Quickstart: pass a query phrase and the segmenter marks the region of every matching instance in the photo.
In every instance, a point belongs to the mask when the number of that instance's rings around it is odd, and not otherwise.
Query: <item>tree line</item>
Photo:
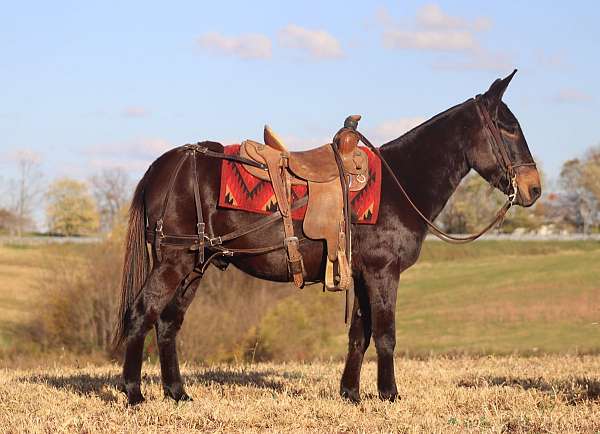
[[[44,185],[38,158],[23,152],[16,157],[16,176],[3,183],[5,192],[5,203],[0,204],[0,234],[22,236],[39,230],[36,218],[42,210],[45,217],[46,233],[51,235],[70,236],[83,236],[109,232],[127,207],[132,190],[132,182],[126,171],[121,168],[104,169],[85,180],[62,177]]]
[[[563,163],[555,185],[551,186],[539,167],[544,193],[534,206],[529,208],[515,207],[510,211],[499,231],[510,233],[517,230],[530,232],[571,233],[591,233],[600,231],[600,145],[588,149],[581,157],[568,160]],[[452,233],[464,233],[473,232],[488,222],[506,199],[504,195],[492,188],[478,174],[470,173],[444,209],[437,221]]]
[[[22,154],[16,160],[17,176],[5,182],[4,197],[8,198],[7,203],[0,204],[0,234],[22,235],[36,230],[34,215],[40,209],[44,209],[48,233],[58,235],[88,235],[109,232],[118,219],[123,220],[133,187],[133,183],[126,171],[120,168],[105,169],[84,180],[78,180],[65,177],[57,179],[45,187],[38,160],[28,154]],[[549,188],[543,178],[544,193],[534,206],[529,208],[513,207],[499,230],[508,233],[515,231],[565,232],[590,233],[600,231],[600,144],[587,150],[581,157],[567,160],[563,164],[554,188]],[[437,219],[438,223],[451,233],[466,233],[476,231],[490,220],[505,200],[504,195],[491,187],[477,173],[471,173],[464,180]]]

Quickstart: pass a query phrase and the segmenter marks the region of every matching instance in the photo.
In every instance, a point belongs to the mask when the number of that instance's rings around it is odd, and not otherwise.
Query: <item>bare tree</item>
[[[6,232],[11,234],[15,233],[17,227],[18,219],[14,212],[8,209],[0,208],[0,233],[4,233]]]
[[[120,168],[115,168],[111,169],[106,169],[90,178],[90,183],[92,187],[92,192],[95,199],[100,217],[100,222],[101,230],[105,231],[109,231],[112,227],[119,212],[127,203],[131,194],[131,183],[128,175],[124,169]]]
[[[501,205],[503,201],[502,195],[492,189],[486,181],[474,172],[471,172],[461,183],[455,194],[451,197],[436,221],[443,225],[445,229],[451,233],[466,233],[475,231],[483,225],[488,222],[491,217]]]
[[[10,196],[12,199],[12,208],[16,218],[16,232],[18,236],[22,236],[23,232],[28,228],[33,226],[32,214],[35,201],[42,191],[41,184],[41,172],[39,171],[40,159],[38,155],[28,151],[20,151],[15,156],[15,160],[17,164],[17,178],[10,181]]]
[[[600,214],[600,189],[598,176],[600,172],[600,159],[597,150],[591,149],[583,160],[574,159],[564,162],[560,173],[559,184],[561,188],[561,200],[557,203],[560,209],[559,218],[575,227],[578,232],[588,233],[598,222]]]

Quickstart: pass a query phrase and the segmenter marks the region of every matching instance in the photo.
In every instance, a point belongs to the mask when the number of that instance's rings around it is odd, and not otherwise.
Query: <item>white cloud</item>
[[[339,58],[344,55],[342,48],[338,40],[329,33],[323,30],[312,30],[293,24],[289,24],[279,32],[279,40],[282,46],[289,48],[304,50],[310,57],[318,59],[328,59]]]
[[[110,143],[99,144],[88,147],[84,153],[90,158],[90,162],[97,167],[128,167],[132,165],[136,166],[140,164],[145,164],[146,166],[165,152],[177,146],[161,138],[137,138],[125,141]]]
[[[464,18],[449,15],[443,11],[439,5],[433,3],[422,6],[417,12],[416,19],[418,25],[424,28],[448,30],[451,29],[469,29],[475,31],[479,31],[488,30],[492,25],[492,20],[488,17],[478,17],[470,21]]]
[[[572,88],[565,88],[560,90],[554,98],[555,101],[561,103],[578,103],[589,102],[593,100],[592,96],[580,90]]]
[[[393,49],[454,54],[455,58],[438,60],[432,65],[436,68],[447,69],[467,69],[500,70],[510,69],[513,65],[507,53],[494,53],[485,48],[479,40],[479,33],[490,29],[493,24],[491,18],[482,16],[471,19],[451,15],[445,12],[439,5],[433,3],[422,6],[417,12],[412,25],[402,25],[394,24],[386,9],[377,9],[376,18],[385,28],[383,35],[383,43],[385,47]]]
[[[326,144],[331,143],[334,135],[329,136],[317,134],[300,136],[291,134],[282,134],[281,139],[287,148],[292,151],[301,151],[306,150]]]
[[[390,27],[394,25],[393,17],[391,15],[386,7],[382,6],[379,6],[375,11],[375,23],[376,23],[385,27]]]
[[[214,54],[235,56],[244,59],[266,59],[272,57],[272,45],[271,41],[267,36],[260,34],[247,34],[236,36],[228,36],[222,35],[216,32],[208,32],[198,38],[198,44],[204,49]]]
[[[461,17],[452,16],[444,12],[438,4],[426,4],[417,11],[415,22],[412,27],[404,25],[401,29],[398,25],[393,25],[387,11],[377,10],[378,21],[388,23],[383,36],[385,46],[389,48],[402,49],[413,49],[425,51],[448,51],[448,52],[481,50],[476,33],[489,28],[492,24],[491,19],[484,17],[479,17],[473,20],[468,20]]]
[[[398,137],[409,131],[427,120],[423,117],[416,117],[405,117],[397,119],[384,121],[369,132],[377,143],[375,144],[382,144]]]
[[[441,51],[468,51],[476,48],[477,44],[471,32],[465,31],[431,31],[425,30],[413,31],[389,30],[384,33],[384,45],[389,48]]]
[[[41,163],[41,157],[39,153],[34,151],[30,149],[21,149],[14,152],[12,157],[16,161],[28,161],[37,164]]]
[[[122,169],[128,172],[137,172],[142,173],[146,171],[153,160],[133,159],[127,160],[115,158],[94,158],[89,160],[89,167],[96,171],[108,169]]]
[[[87,148],[84,153],[87,158],[88,166],[93,169],[98,170],[110,168],[120,168],[132,172],[143,172],[148,168],[151,163],[165,152],[177,146],[161,138],[135,138],[129,140],[117,142],[100,144],[94,145]]]
[[[477,31],[477,32],[490,30],[493,26],[493,21],[491,18],[482,16],[482,17],[475,18],[473,22],[472,21],[472,26],[473,30]]]
[[[147,117],[150,115],[150,111],[144,107],[138,106],[131,106],[125,108],[122,113],[123,117],[134,118],[140,118]]]
[[[30,149],[24,148],[20,148],[1,154],[0,155],[0,160],[13,163],[16,162],[26,162],[34,164],[40,164],[42,161],[42,157],[39,152]]]
[[[435,4],[428,4],[421,7],[417,12],[417,21],[421,26],[433,28],[448,29],[463,28],[466,24],[465,20],[461,18],[448,15],[443,11],[439,5]]]

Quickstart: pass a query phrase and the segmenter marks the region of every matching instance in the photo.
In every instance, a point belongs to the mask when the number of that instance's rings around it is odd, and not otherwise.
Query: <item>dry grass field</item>
[[[369,348],[362,378],[362,404],[352,405],[338,397],[338,387],[347,340],[342,316],[343,299],[309,286],[302,291],[262,287],[216,271],[191,308],[181,335],[183,374],[193,402],[177,404],[163,399],[158,366],[146,362],[142,389],[148,401],[137,408],[126,408],[125,399],[115,388],[120,367],[108,363],[99,346],[68,346],[88,330],[84,307],[96,303],[92,295],[107,296],[119,266],[113,251],[74,246],[0,247],[0,433],[101,432],[445,432],[600,432],[600,250],[596,242],[504,242],[484,241],[468,247],[445,246],[441,243],[425,243],[421,260],[402,276],[397,307],[397,378],[401,399],[395,403],[381,402],[377,397],[373,347]],[[62,331],[62,310],[52,310],[48,301],[68,303],[79,322],[71,329],[83,331],[59,342],[53,334],[44,341],[29,340],[53,326]],[[150,341],[146,355],[155,362],[155,349]],[[75,280],[81,270],[89,271],[89,280]],[[31,322],[37,318],[52,318],[51,322]],[[246,358],[246,347],[252,349],[252,359]],[[255,359],[266,363],[246,363]]]
[[[134,432],[295,432],[533,432],[600,432],[600,356],[549,356],[532,358],[435,358],[425,361],[397,359],[398,385],[402,398],[394,403],[380,401],[376,396],[374,362],[369,362],[364,366],[362,404],[354,405],[341,400],[337,393],[341,363],[226,365],[216,365],[209,367],[186,366],[183,371],[188,390],[195,401],[179,404],[163,399],[157,366],[145,366],[142,387],[148,401],[135,408],[126,408],[124,397],[115,389],[118,367],[111,365],[99,367],[59,367],[28,370],[3,370],[0,374],[0,426],[3,432],[78,432],[83,433]]]

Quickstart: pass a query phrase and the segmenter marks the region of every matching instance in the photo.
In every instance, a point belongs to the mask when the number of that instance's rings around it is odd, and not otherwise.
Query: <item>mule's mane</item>
[[[401,148],[409,143],[413,142],[414,138],[420,134],[424,130],[432,126],[438,122],[445,119],[460,110],[464,109],[467,103],[473,101],[473,97],[461,103],[456,105],[436,115],[413,128],[399,137],[388,142],[382,145],[381,148],[389,149],[396,148]]]
[[[380,149],[384,156],[424,214],[430,219],[434,219],[439,213],[464,176],[468,173],[469,168],[463,148],[465,144],[470,142],[464,133],[468,133],[460,125],[467,119],[465,115],[471,108],[474,100],[471,98],[438,114],[399,137],[383,145]]]

